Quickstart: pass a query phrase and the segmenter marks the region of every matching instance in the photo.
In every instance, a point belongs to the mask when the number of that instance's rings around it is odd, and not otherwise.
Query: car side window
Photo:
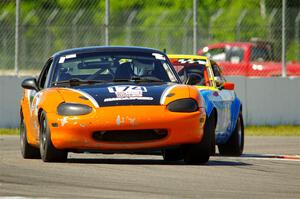
[[[39,76],[38,81],[38,86],[40,90],[41,88],[41,90],[45,88],[46,88],[47,78],[49,71],[51,64],[52,66],[53,60],[51,57],[45,64]]]
[[[220,78],[221,74],[219,67],[215,64],[213,64],[212,67],[214,75],[215,76],[219,76]]]
[[[271,59],[271,53],[267,48],[257,47],[252,47],[251,52],[251,61],[256,61],[260,62],[265,61],[270,61]]]
[[[244,49],[240,47],[234,46],[233,47],[227,46],[226,49],[226,61],[230,61],[229,62],[237,64],[238,63],[242,62],[244,58]]]
[[[226,81],[226,80],[222,74],[221,70],[217,64],[213,62],[212,64],[212,68],[214,75],[214,79],[216,83],[217,87],[219,87],[223,85]]]

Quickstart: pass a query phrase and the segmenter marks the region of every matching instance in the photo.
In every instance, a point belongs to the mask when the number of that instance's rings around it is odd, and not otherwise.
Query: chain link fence
[[[66,0],[62,1],[30,0],[20,0],[19,49],[19,60],[18,67],[21,72],[41,69],[45,61],[56,51],[77,47],[100,45],[105,45],[105,0]],[[193,53],[193,0],[154,0],[150,1],[136,0],[110,0],[110,12],[108,28],[110,45],[131,45],[157,48],[161,50],[166,49],[168,53],[189,54]],[[247,0],[243,1],[223,0],[198,0],[198,15],[197,46],[199,50],[208,45],[223,42],[246,42],[256,37],[261,41],[267,41],[272,47],[272,57],[262,61],[271,61],[276,62],[280,65],[282,49],[282,0]],[[0,71],[14,71],[15,33],[15,12],[16,0],[1,0],[0,5]],[[300,2],[295,0],[287,0],[286,19],[286,59],[288,63],[300,61],[300,35],[299,31],[300,21]],[[232,68],[237,76],[241,72]],[[255,72],[260,73],[260,69]]]

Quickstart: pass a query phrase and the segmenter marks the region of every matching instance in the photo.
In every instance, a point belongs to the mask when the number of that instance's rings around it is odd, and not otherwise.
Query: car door
[[[38,111],[38,107],[41,95],[42,95],[43,91],[46,87],[47,83],[48,80],[49,82],[49,69],[53,62],[53,59],[51,58],[49,59],[48,59],[43,68],[38,78],[37,82],[39,90],[40,91],[30,90],[29,93],[30,118],[30,127],[32,135],[36,140],[37,143],[39,139],[39,130]]]
[[[216,84],[217,92],[218,93],[214,95],[218,95],[217,101],[215,101],[218,111],[218,121],[216,129],[216,132],[224,134],[228,134],[228,128],[230,127],[231,117],[231,106],[234,100],[235,94],[233,90],[227,90],[223,88],[223,84],[227,81],[226,80],[222,74],[220,69],[218,65],[214,62],[211,63],[211,64],[214,75],[214,80]]]

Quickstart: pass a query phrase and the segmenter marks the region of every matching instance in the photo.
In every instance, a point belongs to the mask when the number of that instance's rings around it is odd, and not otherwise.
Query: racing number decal
[[[38,115],[38,108],[40,101],[41,97],[41,93],[33,90],[27,90],[27,95],[29,110],[29,114],[30,114],[29,118],[31,118],[29,121],[29,128],[31,129],[30,133],[34,135],[37,140],[38,140],[39,136],[39,132]]]
[[[29,110],[30,114],[32,113],[34,106],[34,100],[37,93],[35,90],[27,90],[27,94],[28,100]]]
[[[231,111],[230,111],[232,103],[234,99],[234,93],[233,91],[225,90],[221,90],[219,93],[220,96],[222,100],[222,115],[220,116],[221,120],[220,125],[219,127],[225,132],[228,127],[231,126]]]
[[[232,91],[225,90],[221,90],[212,92],[209,98],[213,103],[214,103],[218,110],[218,120],[216,128],[217,133],[218,132],[226,132],[227,129],[230,125],[231,127],[231,113],[230,108],[231,110],[231,105],[234,99],[234,92]]]
[[[147,91],[146,87],[140,86],[111,86],[113,87],[108,87],[109,92],[111,93],[115,93],[117,97],[121,97],[119,98],[126,97],[141,97],[143,96],[143,92],[147,92]]]
[[[37,93],[34,98],[33,102],[32,103],[33,108],[32,109],[36,117],[37,117],[38,113],[38,108],[40,101],[41,93]]]
[[[143,94],[144,93],[148,92],[147,91],[146,87],[142,86],[136,86],[126,85],[124,86],[114,86],[108,87],[108,89],[109,93],[113,93],[117,96],[116,97],[108,98],[104,99],[104,102],[114,101],[129,100],[153,100],[153,97],[144,97]]]
[[[38,106],[40,102],[41,94],[40,92],[37,92],[33,90],[29,90],[28,93],[28,100],[29,108],[30,112],[29,110],[31,116],[33,116],[33,115],[37,117],[38,113]]]

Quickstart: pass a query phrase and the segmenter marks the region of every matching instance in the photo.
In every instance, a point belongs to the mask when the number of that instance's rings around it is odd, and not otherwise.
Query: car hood
[[[164,100],[169,93],[177,84],[170,83],[148,84],[150,83],[141,84],[143,83],[136,84],[126,83],[122,84],[118,83],[109,83],[105,84],[99,84],[84,86],[78,86],[70,88],[62,88],[62,90],[67,90],[79,93],[81,96],[81,98],[85,98],[90,100],[96,107],[118,106],[127,105],[159,105],[163,104]],[[64,97],[65,101],[73,101],[70,96],[68,96],[67,92],[62,92]],[[190,92],[186,88],[186,97],[188,97]]]

